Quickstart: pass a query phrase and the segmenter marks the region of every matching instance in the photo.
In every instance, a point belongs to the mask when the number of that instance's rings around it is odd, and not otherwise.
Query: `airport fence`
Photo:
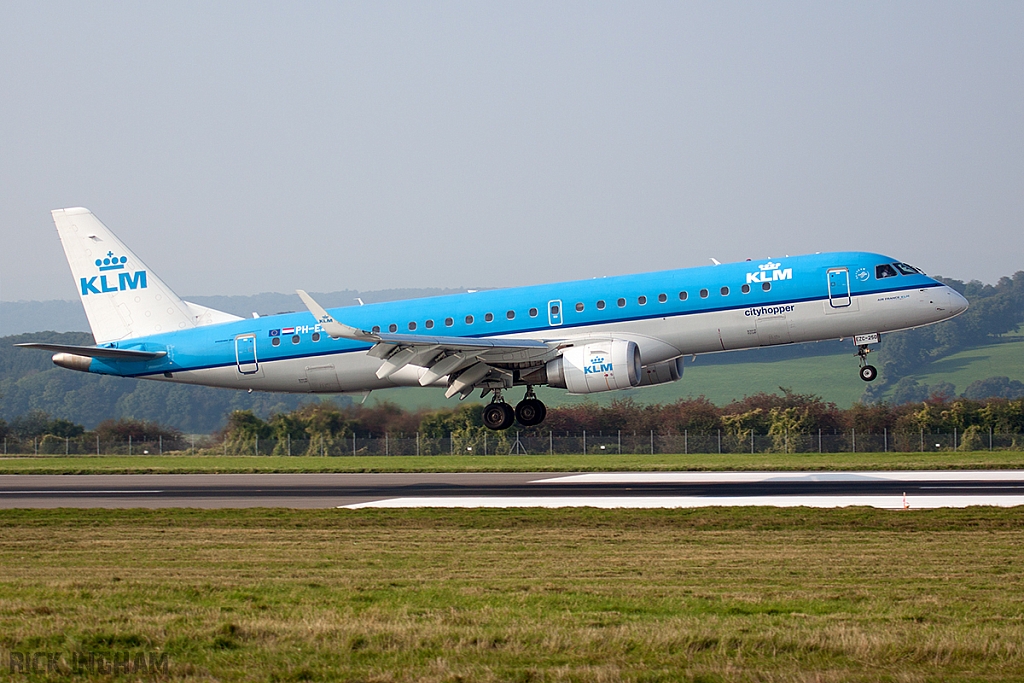
[[[759,434],[749,432],[736,434],[720,431],[699,433],[601,432],[526,434],[513,429],[502,432],[482,431],[469,436],[426,437],[419,434],[326,436],[309,439],[256,438],[223,440],[211,435],[186,435],[179,437],[130,438],[122,441],[103,440],[93,435],[66,438],[50,435],[32,438],[6,437],[3,441],[3,455],[155,455],[169,453],[216,455],[350,456],[369,455],[394,456],[404,455],[611,454],[820,453],[975,451],[984,450],[1018,450],[1024,448],[1024,435],[983,432],[973,429],[964,434],[955,429],[952,433],[908,432],[859,433],[855,430],[841,433]]]

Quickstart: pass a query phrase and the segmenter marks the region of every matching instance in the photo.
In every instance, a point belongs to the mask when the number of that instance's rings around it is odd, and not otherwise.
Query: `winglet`
[[[380,337],[370,332],[358,329],[338,322],[306,292],[302,290],[295,290],[300,298],[328,335],[335,339],[342,338],[363,341],[380,342]]]

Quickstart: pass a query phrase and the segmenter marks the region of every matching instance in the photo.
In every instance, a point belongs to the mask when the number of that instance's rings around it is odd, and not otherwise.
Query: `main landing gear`
[[[860,366],[859,375],[861,379],[867,382],[870,382],[876,379],[878,372],[875,367],[867,363],[867,354],[871,351],[867,344],[859,345],[857,356],[859,357],[861,368]]]
[[[517,420],[521,426],[527,427],[539,425],[546,418],[546,407],[535,395],[532,387],[528,387],[524,399],[513,408],[504,401],[499,390],[494,390],[494,400],[483,409],[483,421],[485,426],[493,430],[503,430],[509,428]]]

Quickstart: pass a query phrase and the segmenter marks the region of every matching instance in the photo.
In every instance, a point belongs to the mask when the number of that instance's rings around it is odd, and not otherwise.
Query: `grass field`
[[[816,394],[843,407],[848,407],[861,397],[865,385],[857,376],[857,363],[852,350],[849,355],[821,356],[773,362],[714,365],[701,363],[701,357],[694,363],[687,362],[683,378],[678,382],[636,389],[583,396],[570,396],[562,390],[540,387],[536,389],[538,397],[550,406],[562,406],[589,402],[606,405],[617,399],[630,398],[642,404],[671,403],[683,398],[695,398],[703,395],[719,406],[758,392],[777,393],[782,385],[799,393]],[[450,408],[458,403],[444,398],[443,390],[391,389],[372,393],[367,403],[390,402],[408,410]],[[473,397],[466,401],[482,402]]]
[[[34,456],[0,457],[0,474],[88,474],[318,472],[519,472],[527,471],[560,472],[585,471],[786,470],[904,470],[937,469],[1024,469],[1024,451],[989,451],[909,453],[851,453],[635,455],[433,456],[345,456],[341,457],[156,455],[140,456]]]
[[[865,385],[856,375],[857,365],[852,344],[849,355],[826,355],[772,362],[751,362],[731,364],[711,364],[699,357],[695,363],[687,362],[683,378],[678,382],[639,389],[586,396],[571,396],[562,391],[539,387],[538,396],[551,406],[571,405],[588,401],[603,405],[627,397],[644,404],[671,403],[681,398],[693,398],[703,395],[719,406],[759,392],[777,393],[781,385],[803,394],[815,394],[845,409],[861,398]],[[1001,342],[967,350],[932,363],[913,377],[923,384],[954,383],[958,395],[972,382],[999,375],[1024,382],[1024,335],[1005,335]],[[417,389],[396,389],[372,393],[368,403],[388,401],[407,409],[452,407],[453,402],[444,399],[443,392]],[[873,360],[880,363],[884,357]]]
[[[1006,376],[1013,380],[1024,381],[1024,338],[1017,341],[1005,342],[978,347],[955,354],[931,364],[920,374],[913,376],[921,383],[930,385],[945,382],[954,383],[958,394],[963,392],[971,382],[995,376]]]
[[[269,681],[1015,681],[1024,679],[1024,510],[983,509],[908,511],[735,509],[614,511],[577,510],[223,511],[0,511],[0,676],[7,675],[10,654],[69,662],[75,657],[145,650],[166,653],[170,680]],[[65,672],[50,680],[75,680]]]

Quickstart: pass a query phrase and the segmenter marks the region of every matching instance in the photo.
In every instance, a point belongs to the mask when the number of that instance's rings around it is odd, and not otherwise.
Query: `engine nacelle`
[[[684,359],[681,357],[668,361],[643,367],[639,386],[650,386],[679,380],[682,376],[684,368]]]
[[[589,343],[565,349],[560,357],[548,362],[546,368],[547,382],[551,387],[564,388],[575,394],[586,394],[635,387],[641,382],[642,370],[639,348],[634,341],[609,340]]]

